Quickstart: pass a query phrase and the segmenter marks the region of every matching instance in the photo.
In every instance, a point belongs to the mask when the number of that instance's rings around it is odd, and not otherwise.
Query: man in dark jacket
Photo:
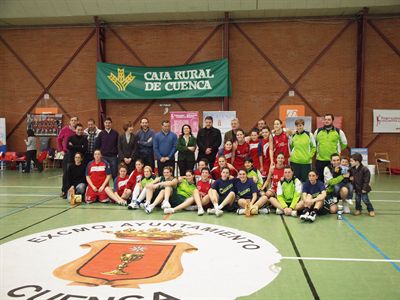
[[[137,150],[137,154],[138,158],[140,158],[144,161],[145,165],[151,166],[154,171],[154,163],[153,142],[153,138],[155,133],[154,130],[150,129],[149,126],[149,120],[145,117],[141,119],[140,126],[141,128],[136,132],[138,146]]]
[[[104,122],[105,129],[99,133],[95,143],[95,149],[101,151],[102,157],[105,160],[110,164],[112,176],[115,179],[117,175],[117,171],[118,157],[117,159],[118,151],[118,139],[119,135],[118,132],[112,129],[112,119],[109,117],[107,117]]]
[[[70,163],[74,163],[74,158],[76,153],[79,152],[83,155],[84,158],[88,148],[88,141],[86,137],[84,136],[84,132],[83,125],[79,122],[76,126],[75,131],[75,135],[71,136],[67,139],[67,148],[69,153],[70,153],[69,157],[69,161]]]
[[[222,141],[221,133],[219,129],[213,127],[213,119],[210,115],[205,118],[205,127],[199,130],[197,137],[197,144],[199,148],[198,161],[204,158],[208,160],[210,170],[213,166],[217,153]]]

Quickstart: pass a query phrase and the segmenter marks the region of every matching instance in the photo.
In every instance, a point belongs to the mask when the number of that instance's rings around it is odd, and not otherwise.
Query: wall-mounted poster
[[[224,134],[228,131],[231,130],[231,120],[235,118],[236,118],[236,111],[203,111],[203,128],[204,126],[205,117],[209,116],[213,117],[213,127],[218,128],[221,132],[223,141]]]
[[[373,132],[376,133],[400,133],[400,110],[392,109],[383,109],[381,110],[373,110]]]
[[[193,136],[197,136],[198,131],[199,127],[199,121],[198,112],[196,111],[179,111],[177,112],[170,112],[171,130],[171,131],[175,133],[179,136],[182,132],[182,127],[185,123],[186,124],[190,125],[192,132]]]
[[[0,152],[6,152],[6,119],[4,118],[0,118]]]
[[[304,105],[280,105],[279,108],[279,117],[282,121],[285,126],[286,118],[289,117],[293,117],[304,116],[305,114],[305,109]]]
[[[62,114],[27,114],[27,129],[32,129],[36,136],[58,136],[59,133],[62,127]]]

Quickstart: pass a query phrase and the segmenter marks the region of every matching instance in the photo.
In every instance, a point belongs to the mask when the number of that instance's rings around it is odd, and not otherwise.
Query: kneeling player
[[[284,178],[278,183],[277,192],[277,198],[273,197],[269,199],[271,203],[276,209],[276,214],[280,215],[283,214],[289,216],[297,217],[297,212],[303,208],[303,203],[299,201],[301,196],[302,190],[302,185],[299,179],[295,178],[293,175],[293,169],[289,166],[284,167]]]
[[[223,209],[231,211],[235,211],[235,207],[234,203],[235,197],[233,182],[233,180],[229,179],[230,173],[230,169],[227,167],[223,167],[221,170],[221,178],[217,179],[213,184],[209,192],[210,199],[214,207],[207,210],[207,214],[214,214],[218,217],[223,215]]]
[[[320,181],[318,179],[316,172],[312,170],[308,174],[308,181],[304,183],[303,187],[302,202],[304,202],[304,209],[302,214],[300,217],[301,220],[314,222],[318,211],[323,207],[324,201],[326,197],[326,192],[325,185]]]
[[[86,178],[88,185],[85,196],[86,203],[94,203],[98,198],[99,202],[110,202],[104,187],[108,186],[111,177],[111,169],[108,161],[102,160],[102,156],[100,150],[95,150],[94,155],[94,160],[90,162],[87,166],[86,173]]]

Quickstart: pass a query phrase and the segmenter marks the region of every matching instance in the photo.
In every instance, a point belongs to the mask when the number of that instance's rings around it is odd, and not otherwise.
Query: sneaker
[[[350,214],[350,208],[348,203],[346,202],[344,202],[343,205],[343,213],[346,214]]]
[[[162,202],[161,209],[170,208],[171,208],[171,206],[168,200],[165,200]]]
[[[198,216],[201,216],[205,214],[203,213],[205,213],[203,208],[201,207],[202,208],[198,208],[198,213],[197,211]]]
[[[132,209],[135,210],[139,208],[140,207],[138,202],[137,201],[133,201],[128,205],[128,209]]]
[[[216,210],[215,208],[208,208],[207,210],[207,214],[215,214]]]
[[[291,215],[293,217],[297,217],[297,211],[296,210],[292,210]]]
[[[117,202],[117,204],[123,206],[127,206],[127,202],[128,201],[125,200]]]
[[[245,209],[244,208],[241,208],[237,209],[236,213],[239,215],[244,215],[245,213]]]
[[[146,204],[144,203],[140,203],[139,206],[141,209],[144,209]]]
[[[353,200],[351,199],[346,199],[346,201],[349,205],[353,205]]]
[[[314,211],[310,212],[307,219],[312,222],[314,222],[316,218],[316,213],[317,212]]]
[[[310,213],[308,210],[307,212],[303,213],[300,217],[301,220],[306,221],[308,220]]]
[[[268,208],[262,208],[258,210],[259,214],[265,214],[263,215],[268,214],[270,213],[268,212],[270,212]]]
[[[354,215],[357,216],[361,215],[361,211],[359,210],[355,210]]]
[[[152,212],[153,208],[152,206],[147,204],[148,205],[145,205],[144,209],[147,214],[150,214]]]
[[[198,210],[197,206],[196,205],[192,205],[187,207],[184,209],[187,211],[194,211]]]
[[[172,208],[165,208],[164,210],[164,214],[173,214],[174,213],[174,209]]]
[[[215,214],[218,218],[219,217],[223,215],[223,210],[217,209],[215,210]]]
[[[374,211],[370,211],[369,213],[368,211],[369,216],[371,217],[375,217],[375,212]]]
[[[276,215],[282,215],[283,214],[283,210],[279,209],[278,207],[276,210]]]

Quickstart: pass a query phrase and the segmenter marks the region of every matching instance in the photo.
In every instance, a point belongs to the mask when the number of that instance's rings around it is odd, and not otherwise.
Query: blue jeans
[[[368,194],[369,193],[364,193],[360,194],[356,193],[355,198],[356,203],[355,206],[356,210],[362,211],[361,200],[366,204],[368,212],[373,211],[374,211],[374,209],[369,199]]]
[[[107,161],[110,165],[112,176],[113,180],[114,179],[117,177],[118,167],[118,160],[117,156],[103,156],[103,159]]]
[[[340,189],[341,191],[342,187],[346,187],[348,190],[347,200],[348,199],[352,199],[353,197],[353,185],[349,182],[346,183],[342,182],[341,183],[334,185],[334,194],[339,200],[340,196]]]

